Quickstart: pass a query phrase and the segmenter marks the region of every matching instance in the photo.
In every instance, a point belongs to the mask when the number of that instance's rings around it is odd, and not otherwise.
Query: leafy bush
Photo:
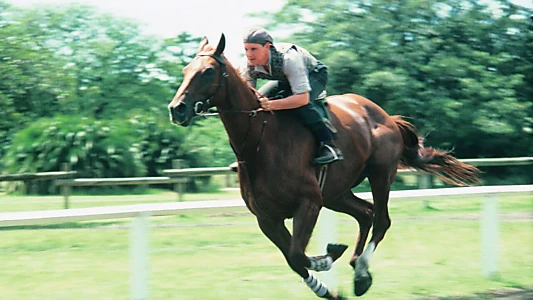
[[[184,149],[183,142],[185,138],[186,128],[174,126],[171,124],[167,116],[154,109],[153,113],[133,116],[128,121],[130,126],[134,132],[141,159],[147,171],[147,176],[161,176],[163,170],[172,168],[172,160],[177,159],[182,159],[188,161],[196,159],[195,155],[190,153]]]
[[[193,124],[184,141],[184,145],[188,150],[190,154],[195,154],[196,159],[190,162],[192,167],[224,167],[235,161],[235,156],[231,148],[227,134],[221,121],[215,117],[209,117],[205,119],[199,119]]]
[[[162,170],[172,168],[173,159],[183,159],[186,167],[225,166],[232,162],[234,158],[222,125],[215,119],[203,120],[188,128],[171,125],[166,115],[159,109],[155,108],[142,115],[135,115],[126,120],[96,120],[91,118],[70,116],[58,116],[54,118],[40,119],[14,135],[12,144],[3,158],[4,172],[10,174],[29,172],[48,172],[61,170],[61,163],[68,163],[72,171],[77,171],[80,178],[99,178],[153,176],[162,176]],[[41,182],[33,182],[27,191],[43,194],[56,192],[54,186],[49,180]],[[195,178],[189,186],[189,191],[200,191],[213,188],[209,178]]]
[[[142,176],[146,173],[135,138],[135,131],[129,126],[125,126],[124,122],[116,120],[106,121],[80,117],[60,116],[53,118],[40,119],[15,135],[11,146],[2,160],[7,173],[41,172],[58,171],[62,163],[69,163],[71,170],[77,171],[79,177],[99,178],[110,177],[129,177]],[[35,182],[35,186],[31,190],[38,193],[50,193],[53,189],[53,185],[48,182]]]
[[[140,140],[139,150],[149,176],[161,176],[163,170],[173,168],[172,162],[175,158],[183,160],[183,167],[217,167],[229,165],[235,158],[228,141],[227,135],[221,122],[216,118],[200,119],[188,128],[171,125],[166,115],[162,116],[153,109],[157,113],[133,116],[130,122]],[[210,179],[210,175],[202,177],[194,177],[186,187],[189,192],[207,192],[219,189]]]

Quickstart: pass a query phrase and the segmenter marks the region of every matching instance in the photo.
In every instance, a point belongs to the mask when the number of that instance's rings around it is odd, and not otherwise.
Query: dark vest
[[[289,51],[296,51],[303,55],[304,59],[304,63],[309,74],[314,70],[318,70],[322,68],[327,68],[327,67],[310,54],[306,49],[297,46],[293,44],[287,43],[277,43],[278,49],[273,45],[271,45],[270,52],[270,69],[271,75],[256,71],[254,67],[248,65],[247,70],[248,75],[253,79],[259,79],[257,78],[272,80],[287,81],[283,68],[284,66],[284,55]]]
[[[287,79],[283,71],[284,53],[279,51],[271,44],[270,51],[270,69],[271,75],[261,72],[255,71],[255,67],[248,65],[248,72],[249,76],[255,79],[259,78],[262,79],[274,80],[287,81]]]

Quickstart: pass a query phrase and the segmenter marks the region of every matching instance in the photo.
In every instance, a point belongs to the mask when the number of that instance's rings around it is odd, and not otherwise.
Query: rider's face
[[[251,66],[260,65],[265,65],[268,63],[270,51],[269,51],[271,43],[267,42],[264,46],[260,44],[254,43],[244,43],[245,54],[249,63]]]

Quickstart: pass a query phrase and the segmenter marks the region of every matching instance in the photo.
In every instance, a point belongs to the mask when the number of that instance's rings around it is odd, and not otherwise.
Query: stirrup
[[[323,147],[325,147],[333,154],[334,158],[335,159],[339,159],[339,155],[338,157],[337,153],[333,147],[327,144],[324,144]]]
[[[342,160],[343,158],[342,154],[341,153],[337,153],[333,147],[327,144],[322,144],[319,151],[321,151],[324,146],[332,155],[333,156],[329,159],[325,161],[320,161],[320,158],[322,158],[325,156],[320,156],[313,159],[312,163],[315,165],[322,165],[331,163],[335,161]]]

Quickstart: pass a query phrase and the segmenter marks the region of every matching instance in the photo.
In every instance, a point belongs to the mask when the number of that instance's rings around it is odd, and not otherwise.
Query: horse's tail
[[[399,164],[405,167],[409,167],[438,176],[441,179],[445,182],[453,185],[464,186],[475,184],[480,182],[479,174],[480,170],[473,166],[460,161],[448,153],[450,151],[442,152],[430,147],[423,147],[423,138],[417,134],[414,126],[410,122],[403,120],[401,116],[391,116],[394,120],[401,132],[404,144],[403,154]]]

